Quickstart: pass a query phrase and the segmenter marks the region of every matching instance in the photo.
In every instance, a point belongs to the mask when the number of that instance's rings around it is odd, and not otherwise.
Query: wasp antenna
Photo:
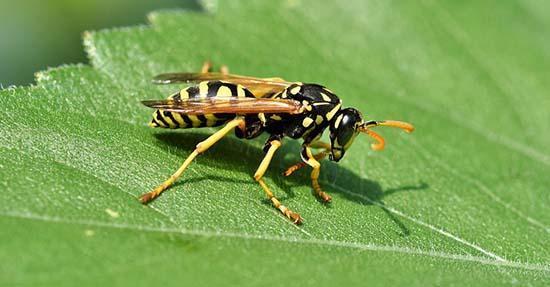
[[[406,122],[391,120],[383,120],[381,121],[369,121],[362,124],[359,128],[361,131],[366,130],[369,128],[377,126],[385,126],[394,127],[402,129],[406,132],[409,133],[413,131],[414,131],[414,126],[411,124]]]
[[[373,131],[365,129],[363,132],[367,134],[377,141],[376,142],[371,144],[371,149],[376,151],[380,151],[384,149],[385,145],[385,141],[384,138],[377,133]]]
[[[411,124],[406,122],[390,120],[384,120],[382,121],[369,121],[359,125],[358,130],[363,133],[367,134],[377,141],[375,143],[371,144],[371,148],[376,151],[379,151],[383,149],[385,145],[385,141],[382,136],[368,128],[379,126],[386,126],[399,128],[403,130],[408,133],[414,131],[414,126]]]

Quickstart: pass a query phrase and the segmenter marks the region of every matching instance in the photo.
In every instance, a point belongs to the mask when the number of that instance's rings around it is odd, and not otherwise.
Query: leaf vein
[[[382,252],[390,252],[431,257],[455,261],[470,262],[499,267],[507,267],[521,269],[531,271],[537,271],[550,272],[550,268],[547,265],[490,259],[483,257],[457,254],[433,251],[426,251],[414,248],[359,243],[334,240],[291,238],[277,236],[246,234],[248,233],[240,233],[172,228],[153,227],[113,223],[90,220],[67,220],[62,218],[46,216],[29,213],[25,213],[8,212],[6,213],[0,213],[0,216],[20,219],[35,220],[53,223],[58,223],[82,225],[137,231],[178,234],[195,236],[212,237],[235,238],[258,240],[325,246]]]

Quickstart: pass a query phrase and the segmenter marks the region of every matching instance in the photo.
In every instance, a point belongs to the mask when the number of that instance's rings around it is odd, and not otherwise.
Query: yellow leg
[[[296,224],[301,224],[302,220],[299,214],[292,211],[280,203],[280,202],[273,194],[262,178],[269,165],[272,158],[276,150],[281,146],[281,141],[275,140],[270,142],[270,147],[260,165],[254,175],[254,179],[259,183],[268,198],[272,203],[275,208],[279,209],[282,213]]]
[[[197,156],[205,151],[236,127],[244,124],[244,119],[240,118],[237,118],[227,123],[224,127],[215,133],[205,140],[201,142],[197,145],[195,149],[188,157],[176,172],[160,185],[150,192],[144,194],[140,196],[140,200],[144,205],[157,197],[177,180],[191,163]]]
[[[314,155],[312,156],[318,161],[319,161],[325,158],[329,153],[331,148],[331,144],[321,141],[318,141],[311,143],[310,147],[312,148],[319,149],[323,149],[325,150]],[[297,170],[306,166],[305,162],[301,161],[291,166],[287,169],[285,171],[283,174],[285,176],[289,176]]]
[[[220,68],[220,73],[224,75],[228,75],[229,73],[229,69],[226,65],[222,65]]]
[[[210,61],[206,61],[203,64],[202,68],[201,66],[201,73],[207,73],[211,70],[212,66],[212,64]],[[220,73],[224,75],[225,75],[229,74],[229,70],[227,66],[226,65],[222,65],[220,68]]]
[[[284,177],[285,176],[289,176],[293,174],[296,171],[306,166],[308,164],[302,161],[291,166],[283,172]],[[312,156],[316,159],[315,160],[319,161],[325,158],[328,154],[328,152],[326,151],[322,151]]]
[[[208,73],[210,70],[212,65],[210,61],[205,61],[203,64],[203,65],[201,69],[201,73]]]
[[[326,202],[330,202],[331,200],[331,196],[326,193],[322,190],[318,182],[318,178],[320,173],[320,163],[316,160],[311,151],[310,147],[306,147],[306,151],[308,158],[308,159],[306,163],[312,167],[313,169],[311,173],[311,176],[312,186],[317,196],[321,198],[322,200]]]

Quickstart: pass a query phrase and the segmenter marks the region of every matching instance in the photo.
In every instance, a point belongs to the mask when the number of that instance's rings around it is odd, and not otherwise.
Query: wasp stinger
[[[195,149],[172,176],[153,190],[140,196],[140,201],[145,204],[157,197],[179,178],[195,157],[204,152],[223,137],[234,129],[237,138],[252,139],[267,131],[270,136],[264,147],[265,155],[254,175],[254,179],[258,182],[273,205],[296,224],[303,222],[301,216],[283,205],[274,195],[262,178],[275,152],[281,146],[284,136],[295,139],[302,138],[301,162],[290,167],[283,174],[287,176],[307,165],[312,166],[311,177],[312,186],[316,195],[325,202],[331,202],[331,197],[319,186],[320,161],[328,155],[330,160],[337,162],[341,160],[357,135],[361,133],[367,134],[377,141],[370,146],[375,150],[384,149],[384,139],[371,129],[377,126],[387,126],[400,128],[411,133],[414,128],[410,123],[390,120],[380,121],[364,120],[360,112],[353,108],[342,108],[342,102],[334,93],[321,85],[286,81],[280,78],[259,78],[229,74],[225,66],[217,73],[209,72],[210,64],[206,62],[200,73],[174,73],[157,75],[153,82],[159,84],[184,83],[198,83],[198,85],[186,88],[163,100],[148,100],[142,102],[147,106],[156,109],[149,126],[165,128],[192,128],[225,126],[197,145]],[[330,132],[330,143],[320,141],[321,134],[328,128]],[[313,153],[312,149],[319,149],[319,153]]]

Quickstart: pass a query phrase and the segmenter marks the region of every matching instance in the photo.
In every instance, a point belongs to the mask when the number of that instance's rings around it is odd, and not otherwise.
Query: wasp
[[[360,112],[353,108],[342,108],[342,101],[333,92],[322,85],[298,82],[290,82],[280,78],[259,78],[229,74],[227,67],[223,65],[219,72],[210,72],[211,64],[206,62],[199,73],[171,73],[157,75],[153,80],[154,84],[195,83],[195,85],[185,88],[163,100],[147,100],[141,102],[146,106],[156,109],[149,124],[152,127],[178,129],[224,126],[206,139],[200,142],[175,173],[153,190],[140,196],[140,200],[144,205],[156,198],[180,177],[196,157],[203,153],[231,131],[240,139],[254,139],[264,132],[270,135],[264,147],[265,156],[253,176],[259,184],[274,207],[296,224],[302,223],[302,216],[281,204],[263,179],[265,173],[276,150],[281,147],[283,138],[303,139],[300,156],[302,161],[288,168],[283,174],[287,177],[300,168],[307,166],[312,168],[310,176],[314,194],[324,202],[330,202],[332,197],[322,189],[318,180],[321,166],[320,161],[328,156],[331,161],[337,162],[342,159],[358,134],[367,134],[376,141],[370,145],[373,150],[383,150],[385,143],[384,139],[371,129],[378,126],[386,126],[399,128],[411,133],[415,128],[409,123],[391,120],[365,120]],[[330,144],[319,139],[328,127],[330,134]]]

